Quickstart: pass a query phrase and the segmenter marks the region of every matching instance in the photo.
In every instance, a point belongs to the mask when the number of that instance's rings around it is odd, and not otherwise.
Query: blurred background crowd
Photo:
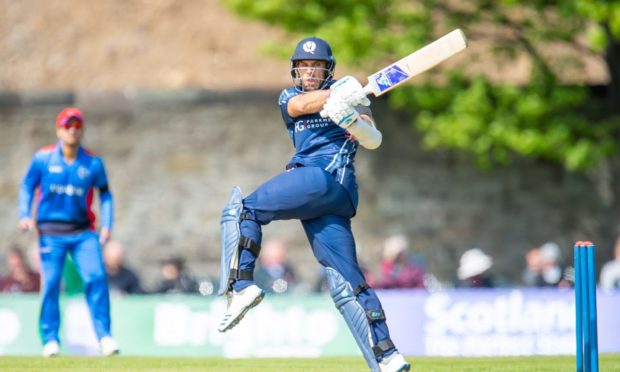
[[[547,242],[528,249],[519,265],[522,269],[521,281],[512,281],[493,267],[493,258],[482,249],[476,247],[463,251],[451,281],[441,281],[428,269],[420,253],[411,249],[406,236],[398,234],[386,238],[381,247],[381,262],[362,262],[368,284],[377,289],[417,289],[429,291],[446,290],[452,288],[486,288],[529,287],[570,288],[574,285],[573,267],[569,257],[565,257],[557,242]],[[142,283],[139,265],[126,264],[123,245],[119,241],[113,240],[107,244],[104,250],[104,257],[111,295],[184,294],[214,295],[218,288],[217,273],[195,273],[187,268],[185,257],[171,256],[161,260],[159,276],[150,288]],[[296,267],[287,256],[290,247],[286,239],[273,239],[264,241],[255,274],[256,283],[268,293],[277,294],[301,294],[329,292],[323,268],[316,263],[315,281],[302,280],[296,273]],[[0,292],[9,293],[39,292],[40,280],[37,246],[23,248],[14,244],[6,253],[4,259],[5,267],[0,272]],[[602,265],[598,285],[600,289],[608,291],[620,290],[620,237],[614,247],[614,258]],[[68,257],[63,276],[63,289],[66,294],[82,293],[81,280]]]

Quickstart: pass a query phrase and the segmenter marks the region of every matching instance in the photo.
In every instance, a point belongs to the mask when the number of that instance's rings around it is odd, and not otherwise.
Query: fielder
[[[282,116],[296,152],[286,167],[286,171],[269,180],[244,199],[239,187],[234,187],[229,201],[222,213],[221,227],[222,233],[220,286],[219,295],[226,294],[228,298],[228,310],[218,328],[223,333],[238,324],[248,310],[260,303],[266,293],[253,282],[255,263],[260,251],[262,237],[261,226],[275,220],[300,219],[316,259],[326,268],[332,298],[346,321],[371,371],[408,371],[410,367],[391,341],[383,309],[377,295],[367,284],[357,261],[355,243],[351,228],[351,218],[355,215],[358,199],[354,162],[358,144],[368,149],[376,149],[381,143],[382,135],[375,127],[369,107],[370,103],[357,80],[349,76],[336,81],[332,80],[336,62],[327,41],[314,37],[299,41],[291,58],[291,71],[294,87],[283,90],[279,99]],[[322,110],[327,114],[326,119],[320,116]]]
[[[105,269],[102,259],[101,246],[110,238],[113,218],[113,201],[102,159],[84,148],[80,144],[84,131],[84,120],[81,112],[74,108],[66,108],[58,114],[56,121],[56,133],[59,140],[56,144],[44,147],[36,152],[20,188],[19,197],[19,228],[23,231],[34,230],[35,224],[31,216],[31,206],[37,187],[37,218],[36,225],[39,235],[40,256],[42,276],[40,327],[40,333],[43,343],[43,356],[50,357],[58,355],[60,351],[59,327],[60,323],[59,296],[63,267],[67,253],[71,255],[84,284],[85,294],[102,355],[112,355],[118,353],[119,349],[110,332],[110,312],[109,293]],[[99,235],[94,231],[95,217],[91,209],[94,188],[98,188],[101,205],[101,231]]]

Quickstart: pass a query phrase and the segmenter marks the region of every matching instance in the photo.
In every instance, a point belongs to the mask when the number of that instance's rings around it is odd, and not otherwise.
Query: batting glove
[[[335,93],[341,97],[343,101],[352,106],[361,105],[368,106],[370,105],[370,101],[366,96],[361,85],[358,80],[351,76],[345,76],[337,81],[331,86],[332,94]]]
[[[327,101],[323,107],[324,111],[330,119],[342,128],[347,128],[357,121],[359,117],[359,113],[349,104],[342,100],[338,95],[330,96]]]

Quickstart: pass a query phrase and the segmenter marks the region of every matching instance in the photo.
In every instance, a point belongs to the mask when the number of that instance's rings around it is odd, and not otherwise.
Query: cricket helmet
[[[296,70],[296,62],[302,60],[318,60],[326,62],[326,75],[323,83],[319,89],[323,89],[326,85],[333,77],[336,64],[330,45],[323,39],[316,37],[307,37],[298,42],[293,54],[290,58],[291,62],[291,66],[290,70],[293,80],[298,88],[301,84],[298,73]]]

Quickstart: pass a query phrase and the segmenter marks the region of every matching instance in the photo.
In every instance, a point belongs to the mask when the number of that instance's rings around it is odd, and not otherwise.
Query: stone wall
[[[129,264],[137,269],[149,287],[157,279],[160,259],[176,254],[185,256],[192,273],[217,276],[219,261],[219,215],[233,185],[238,184],[246,194],[283,168],[292,151],[276,102],[278,91],[240,91],[228,93],[186,90],[172,93],[132,91],[108,93],[68,93],[56,92],[21,95],[2,94],[0,109],[0,229],[1,252],[14,242],[27,247],[35,242],[34,234],[20,234],[17,230],[17,187],[35,150],[55,141],[53,119],[63,105],[74,104],[84,109],[87,119],[85,145],[104,157],[116,203],[116,227],[113,234],[126,247]],[[588,175],[567,174],[549,165],[523,161],[513,166],[490,171],[480,171],[464,156],[446,152],[429,152],[421,150],[420,135],[411,129],[408,119],[402,114],[388,110],[383,99],[374,103],[375,116],[384,134],[384,144],[376,151],[359,150],[357,161],[361,197],[358,215],[352,220],[361,260],[373,271],[377,268],[382,240],[391,233],[403,232],[410,237],[413,248],[426,260],[431,271],[443,280],[451,279],[458,265],[458,258],[464,250],[476,246],[491,254],[495,261],[494,271],[513,281],[519,281],[525,249],[552,239],[563,247],[566,261],[572,260],[571,244],[577,240],[591,240],[600,244],[599,260],[609,258],[617,220],[611,206],[614,196],[609,190],[609,176],[605,168]],[[313,280],[317,268],[299,222],[284,221],[265,226],[264,237],[280,237],[291,241],[290,256],[304,279]]]

